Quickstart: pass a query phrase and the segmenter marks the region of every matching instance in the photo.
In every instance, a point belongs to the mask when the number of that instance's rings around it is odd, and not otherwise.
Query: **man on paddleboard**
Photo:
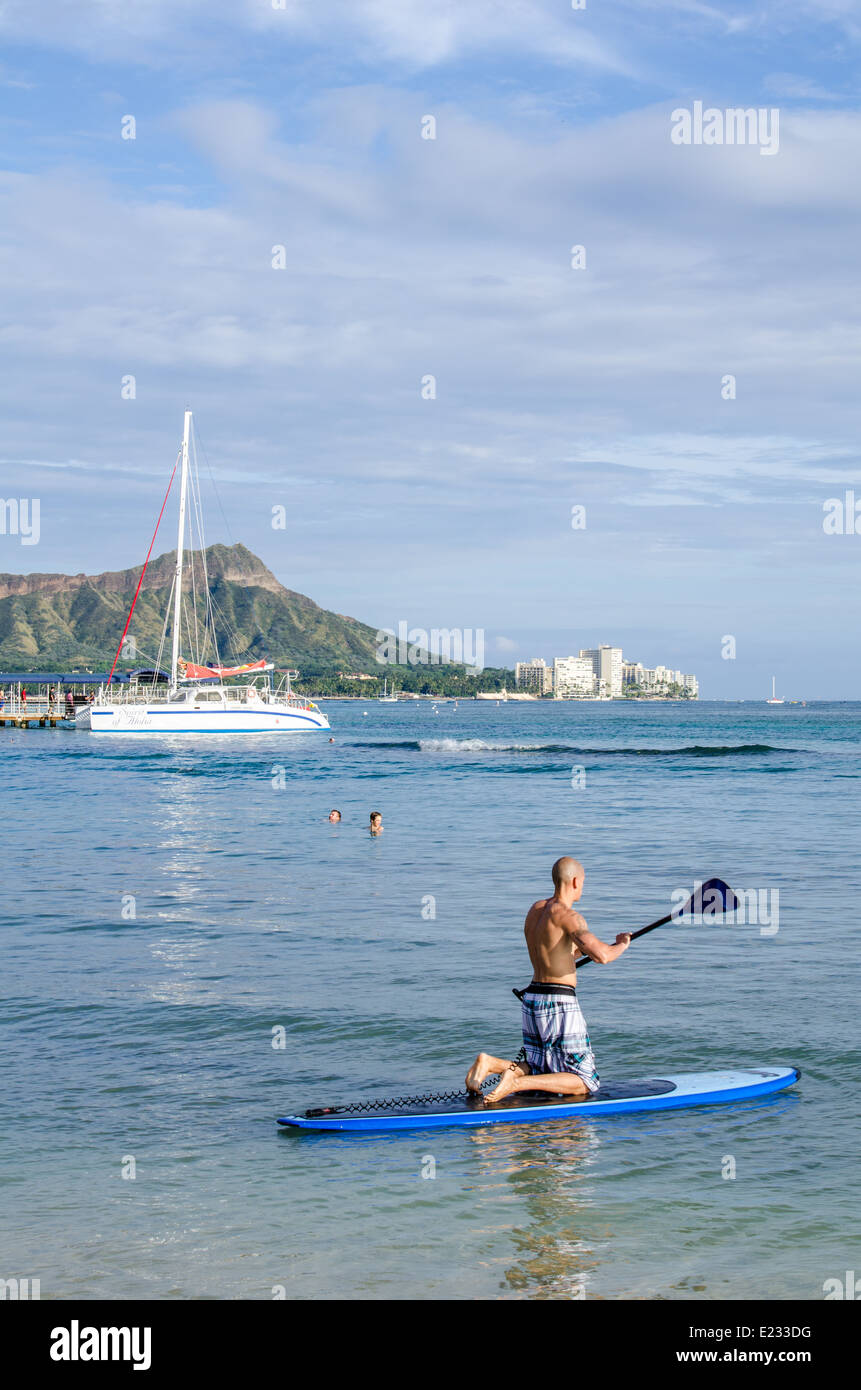
[[[630,945],[631,933],[618,933],[615,944],[605,943],[590,932],[584,918],[571,907],[582,895],[586,871],[578,860],[566,856],[553,863],[554,897],[534,903],[527,914],[524,930],[534,978],[521,997],[523,1038],[526,1060],[514,1062],[481,1052],[466,1077],[467,1090],[481,1095],[481,1083],[488,1075],[501,1074],[500,1084],[483,1099],[494,1103],[518,1091],[543,1091],[580,1097],[597,1091],[600,1084],[586,1024],[576,996],[576,958],[581,954],[602,965],[616,960]]]

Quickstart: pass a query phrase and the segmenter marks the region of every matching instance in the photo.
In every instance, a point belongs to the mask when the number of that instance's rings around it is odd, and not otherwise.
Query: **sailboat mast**
[[[185,410],[181,460],[181,479],[175,583],[172,643],[171,678],[171,691],[178,689],[178,672],[181,614],[182,580],[189,455],[189,443],[192,414],[191,410]]]

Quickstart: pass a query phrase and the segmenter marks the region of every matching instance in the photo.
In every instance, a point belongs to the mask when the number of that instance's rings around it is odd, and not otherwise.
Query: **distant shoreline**
[[[623,697],[606,700],[584,698],[540,699],[533,701],[515,701],[499,699],[478,700],[475,696],[432,696],[423,694],[416,699],[398,699],[397,703],[405,705],[417,705],[421,703],[447,703],[472,704],[493,706],[510,704],[515,709],[568,705],[607,705],[626,706],[643,704],[652,705],[701,706],[705,704],[767,706],[767,701],[760,697],[699,697],[691,699],[658,697],[650,698]],[[861,699],[818,697],[804,700],[787,700],[781,708],[809,708],[815,705],[830,704],[861,705]],[[346,702],[374,704],[379,702],[376,695],[361,696],[347,695],[310,695],[317,702]]]

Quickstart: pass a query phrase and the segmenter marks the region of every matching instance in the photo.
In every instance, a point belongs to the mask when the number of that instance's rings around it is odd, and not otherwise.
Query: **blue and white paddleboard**
[[[460,1125],[479,1126],[502,1123],[529,1123],[575,1117],[596,1118],[612,1114],[737,1101],[763,1096],[795,1084],[801,1072],[792,1066],[677,1074],[666,1078],[604,1083],[596,1094],[582,1101],[539,1093],[520,1093],[495,1104],[486,1104],[483,1099],[467,1095],[451,1100],[413,1098],[398,1102],[367,1102],[308,1110],[302,1115],[288,1115],[278,1119],[279,1125],[299,1130],[363,1133]]]

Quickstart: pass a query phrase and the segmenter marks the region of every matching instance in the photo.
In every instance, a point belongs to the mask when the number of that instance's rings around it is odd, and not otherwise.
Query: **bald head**
[[[581,886],[585,876],[585,871],[582,864],[571,856],[563,856],[554,863],[552,869],[552,877],[554,885],[557,891],[572,884]]]

